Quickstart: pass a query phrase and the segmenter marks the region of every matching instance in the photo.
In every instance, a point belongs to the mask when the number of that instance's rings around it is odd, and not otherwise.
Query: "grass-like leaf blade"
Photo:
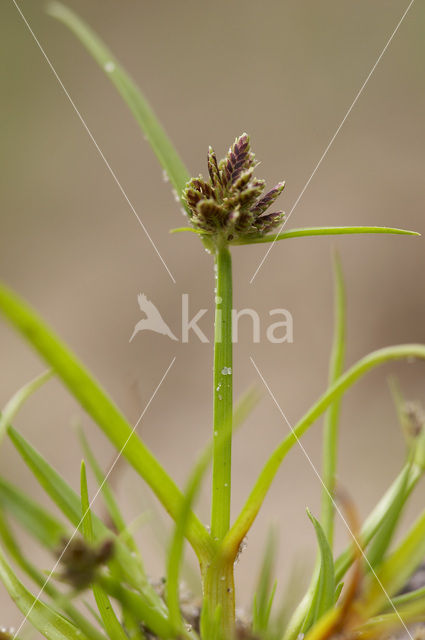
[[[53,467],[35,450],[25,438],[14,429],[9,427],[8,434],[12,442],[25,462],[47,494],[68,519],[74,527],[79,527],[81,520],[81,511],[80,498]],[[147,586],[147,582],[144,574],[140,572],[139,567],[132,560],[132,556],[127,548],[115,538],[116,542],[116,557],[126,578],[134,587]],[[93,513],[93,527],[96,539],[101,539],[113,535],[99,518]]]
[[[103,496],[104,501],[108,511],[109,516],[119,536],[128,546],[131,552],[137,556],[137,561],[140,565],[141,570],[144,571],[142,562],[138,548],[131,533],[128,529],[112,490],[92,450],[82,429],[79,429],[79,436],[85,456],[92,470]]]
[[[364,549],[367,546],[377,533],[382,525],[388,512],[392,510],[392,504],[396,501],[403,485],[405,485],[406,498],[410,495],[425,472],[425,466],[418,465],[415,460],[413,463],[408,462],[385,493],[381,499],[366,519],[361,529],[360,538]],[[345,551],[341,553],[335,561],[335,574],[337,582],[341,580],[353,562],[354,558],[353,546],[351,544]]]
[[[12,599],[20,610],[28,619],[35,628],[48,640],[88,640],[84,633],[64,617],[37,598],[26,588],[18,578],[7,561],[2,549],[0,547],[0,578],[9,594]]]
[[[0,309],[12,325],[26,337],[32,345],[49,364],[81,405],[152,489],[157,497],[172,517],[176,518],[182,498],[181,492],[154,456],[132,429],[128,422],[98,383],[89,373],[77,358],[31,308],[5,287],[0,285]],[[188,539],[198,554],[207,554],[211,549],[211,537],[195,515],[191,514],[187,532]]]
[[[3,439],[3,438],[6,433],[8,425],[12,422],[14,418],[19,411],[21,407],[31,395],[35,393],[40,387],[52,377],[53,372],[49,371],[38,376],[17,391],[6,404],[0,416],[0,445]]]
[[[423,561],[425,554],[425,512],[423,512],[397,547],[384,561],[377,572],[378,582],[374,576],[370,574],[369,583],[369,587],[366,592],[365,599],[365,605],[368,616],[377,614],[387,602],[387,597],[382,588],[383,586],[387,594],[391,596],[397,593],[406,583],[408,579]]]
[[[345,235],[360,234],[388,234],[421,236],[418,232],[396,228],[375,226],[342,226],[334,227],[331,226],[327,227],[313,227],[294,229],[283,232],[278,234],[262,236],[251,238],[241,238],[233,240],[230,244],[238,245],[272,243],[286,239],[302,237],[319,236]]]
[[[67,536],[67,530],[64,524],[62,523],[36,502],[7,481],[0,477],[0,508],[4,511],[10,513],[30,535],[36,539],[44,546],[49,549],[53,549],[57,547],[62,537]]]
[[[144,609],[146,613],[146,619],[149,619],[153,627],[164,629],[168,623],[166,607],[140,568],[139,564],[134,562],[133,557],[128,549],[104,524],[96,515],[92,513],[92,523],[95,539],[101,540],[111,536],[114,540],[115,545],[114,560],[118,563],[123,579],[136,589],[140,589],[140,594],[133,593],[130,597],[132,605],[137,605],[140,610]],[[9,427],[8,434],[14,445],[45,491],[75,527],[79,527],[81,523],[81,502],[79,497],[52,466],[48,464],[40,454],[13,428]],[[111,585],[115,588],[112,580]]]
[[[332,550],[333,544],[333,537],[335,510],[333,498],[335,487],[337,467],[338,429],[341,401],[339,396],[330,406],[325,415],[323,438],[323,481],[322,500],[321,521],[323,529]],[[330,361],[329,382],[330,387],[342,375],[344,366],[346,327],[346,300],[344,283],[341,265],[338,255],[334,254],[334,261],[335,300],[334,307],[334,335]]]
[[[180,609],[179,580],[181,566],[183,558],[185,533],[191,508],[201,487],[202,479],[207,469],[211,459],[212,453],[212,448],[210,445],[203,453],[191,473],[186,487],[184,499],[182,503],[180,512],[177,518],[168,552],[167,565],[167,603],[169,611],[169,620],[176,636],[180,634],[184,634],[185,628],[184,623]]]
[[[75,625],[91,640],[106,640],[106,637],[85,618],[81,612],[53,585],[51,581],[46,582],[46,576],[37,569],[23,554],[14,534],[10,529],[6,519],[0,510],[0,537],[9,555],[13,560],[39,588],[43,588],[44,591],[56,605],[60,604],[60,607]]]
[[[408,487],[408,483],[410,472],[410,466],[407,466],[404,473],[404,477],[384,518],[368,549],[367,558],[369,565],[375,568],[381,563],[390,545],[397,526],[400,520],[403,508],[409,496]]]
[[[305,622],[302,631],[304,633],[308,631],[314,623],[321,618],[323,614],[333,607],[335,600],[335,582],[333,556],[326,535],[317,519],[312,514],[308,509],[307,514],[311,521],[314,527],[320,551],[320,557],[321,559],[319,573],[315,591],[312,600],[310,609],[307,614]]]
[[[355,630],[356,635],[365,640],[372,640],[378,638],[386,638],[399,636],[401,620],[407,629],[406,635],[408,638],[411,634],[407,625],[412,625],[418,622],[423,622],[425,619],[425,600],[416,600],[397,608],[397,612],[392,611],[392,613],[380,614],[375,617],[369,618],[365,623],[358,626]]]
[[[145,592],[137,593],[131,589],[125,587],[120,580],[106,574],[99,575],[99,581],[105,592],[120,603],[124,609],[128,611],[136,620],[143,621],[145,627],[160,638],[171,638],[173,635],[173,631],[168,619],[168,616],[153,605],[151,600],[144,598]]]
[[[260,509],[264,499],[283,460],[288,452],[312,425],[332,403],[336,399],[371,369],[386,362],[403,358],[414,357],[420,359],[425,359],[425,345],[402,345],[380,349],[372,352],[360,360],[344,373],[318,400],[295,426],[290,433],[275,449],[264,466],[243,508],[223,541],[227,554],[236,553],[242,539],[247,533]]]
[[[71,30],[106,73],[130,109],[157,157],[162,167],[169,177],[171,183],[179,197],[190,176],[183,162],[146,99],[129,75],[119,64],[111,52],[94,31],[76,14],[69,8],[58,2],[51,2],[47,8],[48,13],[53,17],[59,20]]]
[[[252,609],[252,617],[253,633],[261,636],[265,635],[269,627],[270,615],[276,588],[276,581],[273,582],[273,570],[276,560],[276,539],[275,532],[271,529],[266,544],[256,590],[254,595]]]
[[[425,603],[425,586],[413,590],[394,597],[391,600],[392,604],[397,608],[405,604],[413,602],[420,600]],[[389,609],[391,605],[389,603],[388,607]],[[425,606],[424,609],[425,612]]]
[[[338,428],[341,400],[340,396],[330,406],[325,415],[323,437],[323,481],[321,505],[321,525],[332,550],[333,543],[334,521],[335,516],[334,495],[337,466]],[[345,350],[346,318],[346,302],[345,289],[341,265],[338,254],[334,253],[334,331],[329,370],[329,385],[333,384],[343,373]],[[287,629],[287,637],[297,636],[302,625],[308,618],[308,612],[314,612],[313,600],[316,596],[320,577],[321,554],[320,548],[314,571],[307,592],[294,611]]]
[[[128,640],[128,639],[118,619],[106,593],[100,585],[95,582],[92,586],[94,597],[105,629],[110,640]],[[85,465],[83,460],[81,467],[80,481],[81,489],[81,501],[82,533],[88,544],[92,544],[94,540],[88,491]]]

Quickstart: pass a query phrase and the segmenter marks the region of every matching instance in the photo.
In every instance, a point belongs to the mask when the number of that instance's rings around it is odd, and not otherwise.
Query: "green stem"
[[[219,246],[216,251],[215,258],[216,280],[216,298],[214,348],[214,422],[211,524],[211,537],[220,544],[230,528],[231,484],[232,409],[233,400],[232,391],[232,275],[231,256],[227,246]],[[203,578],[204,595],[208,616],[217,616],[221,636],[229,638],[233,636],[235,615],[233,557],[223,556],[219,550],[215,558],[206,568]]]
[[[233,402],[232,393],[232,271],[230,251],[226,247],[217,249],[215,263],[217,283],[216,292],[216,297],[214,349],[214,440],[213,463],[211,527],[211,536],[217,540],[222,540],[229,528],[230,522],[231,465],[232,406]]]
[[[234,637],[235,621],[234,567],[233,563],[233,559],[218,554],[216,559],[207,569],[203,577],[203,588],[204,602],[202,610],[201,630],[204,630],[202,637],[207,640],[211,638],[223,640],[230,640]]]

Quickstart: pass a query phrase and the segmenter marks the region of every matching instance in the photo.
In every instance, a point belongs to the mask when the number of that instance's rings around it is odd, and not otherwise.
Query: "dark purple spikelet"
[[[257,165],[254,154],[251,150],[249,136],[245,133],[237,138],[225,157],[218,162],[215,153],[210,146],[208,154],[208,164],[209,182],[200,176],[189,181],[186,186],[183,195],[188,207],[189,215],[192,225],[209,236],[218,236],[228,242],[236,238],[261,236],[276,229],[284,220],[283,211],[264,215],[266,211],[282,192],[285,183],[281,182],[262,197],[265,186],[265,181],[254,177],[254,170]]]
[[[253,208],[252,211],[261,216],[271,205],[279,196],[283,190],[285,186],[285,182],[279,182],[276,186],[263,196],[256,204]]]
[[[226,159],[223,160],[227,182],[233,185],[239,178],[243,170],[253,168],[255,159],[254,154],[250,152],[249,138],[247,134],[242,134],[239,138],[235,140],[234,146],[230,148]]]

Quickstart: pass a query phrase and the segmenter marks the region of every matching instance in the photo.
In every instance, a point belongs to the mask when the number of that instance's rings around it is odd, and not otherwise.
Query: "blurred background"
[[[141,316],[136,295],[142,291],[154,302],[174,332],[180,335],[182,292],[190,295],[190,310],[209,309],[199,326],[212,337],[214,280],[211,259],[193,234],[170,235],[168,229],[182,225],[182,216],[153,154],[118,94],[74,37],[45,14],[42,0],[21,0],[21,8],[176,279],[173,284],[41,54],[12,1],[1,2],[0,38],[1,102],[1,199],[0,278],[24,296],[75,350],[134,424],[174,356],[177,360],[137,430],[180,485],[211,432],[211,344],[173,342],[163,335],[141,333],[129,344],[129,337]],[[206,173],[206,151],[211,143],[220,158],[237,135],[247,130],[261,165],[257,173],[271,186],[285,178],[287,187],[278,205],[289,211],[406,8],[400,0],[227,2],[104,0],[68,0],[68,5],[80,13],[102,36],[142,88],[186,162],[191,174]],[[256,308],[262,320],[261,344],[253,344],[249,320],[241,321],[234,365],[236,396],[256,382],[263,399],[234,441],[234,513],[240,508],[269,453],[288,430],[249,361],[252,355],[289,420],[294,424],[326,387],[333,323],[332,251],[339,250],[346,279],[348,306],[347,365],[376,348],[397,343],[425,341],[424,237],[367,236],[289,240],[275,245],[253,283],[249,284],[267,246],[234,248],[235,308]],[[399,226],[424,233],[425,4],[417,1],[412,8],[286,227],[356,224]],[[364,517],[401,467],[405,450],[388,387],[388,374],[396,374],[407,398],[425,402],[425,369],[422,363],[399,363],[377,369],[346,394],[342,409],[339,477]],[[304,507],[319,511],[320,485],[303,453],[296,447],[286,459],[251,534],[237,570],[240,605],[249,601],[271,523],[279,528],[280,549],[276,571],[282,589],[296,564],[302,575],[315,559],[315,537]],[[77,489],[81,454],[73,426],[79,419],[105,468],[112,461],[113,449],[56,380],[51,382],[29,401],[14,424]],[[157,578],[165,572],[160,546],[167,541],[170,523],[133,471],[122,465],[113,480],[129,521],[146,511],[150,514],[138,535],[149,572]],[[0,400],[3,405],[16,389],[44,369],[44,365],[9,327],[0,324]],[[7,440],[0,451],[1,473],[37,498],[47,501]],[[270,308],[288,308],[294,319],[294,344],[272,345],[265,340]],[[22,619],[0,584],[1,626],[18,625]],[[303,440],[312,461],[319,467],[322,423],[317,423]],[[42,554],[22,535],[24,547],[49,571],[55,557]],[[406,525],[423,505],[423,484],[406,512]],[[208,485],[197,507],[205,523],[209,517]],[[338,547],[346,543],[348,533],[338,524]]]

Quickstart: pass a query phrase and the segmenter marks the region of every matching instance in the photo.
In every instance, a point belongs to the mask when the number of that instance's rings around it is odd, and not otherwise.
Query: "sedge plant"
[[[146,638],[228,640],[241,636],[271,640],[295,640],[300,637],[317,640],[333,637],[382,637],[391,630],[425,619],[425,588],[403,593],[405,585],[425,557],[425,510],[394,548],[393,537],[408,499],[425,471],[425,428],[423,416],[404,402],[398,390],[394,395],[408,445],[404,467],[362,525],[349,499],[341,495],[336,484],[339,411],[343,395],[357,380],[382,363],[405,358],[425,359],[425,345],[413,344],[394,346],[373,351],[346,369],[345,365],[345,295],[340,262],[335,260],[335,332],[327,389],[269,456],[236,518],[231,522],[231,483],[232,435],[255,405],[256,393],[249,392],[233,406],[232,319],[232,247],[310,236],[373,233],[419,235],[410,231],[384,227],[324,227],[283,230],[284,213],[269,210],[284,189],[283,181],[265,193],[265,182],[255,176],[257,164],[247,134],[240,135],[220,162],[210,147],[207,159],[208,179],[191,177],[144,97],[101,40],[78,16],[59,3],[52,3],[48,11],[74,33],[107,74],[132,111],[170,181],[188,218],[188,227],[173,230],[194,232],[210,253],[216,276],[213,390],[213,419],[211,438],[189,476],[186,486],[181,490],[94,377],[37,313],[5,286],[0,287],[0,312],[49,365],[49,371],[21,388],[4,407],[0,420],[0,440],[7,436],[50,499],[62,514],[60,518],[0,476],[0,579],[27,621],[48,640],[141,640]],[[168,547],[165,582],[160,589],[147,577],[142,556],[109,483],[84,433],[80,434],[85,458],[81,466],[79,495],[67,483],[61,475],[12,425],[19,408],[52,376],[56,376],[140,476],[175,523]],[[251,623],[243,625],[235,614],[234,564],[286,455],[323,414],[326,418],[323,437],[322,506],[320,517],[308,512],[317,541],[318,557],[309,588],[292,613],[274,605],[274,537],[267,546],[253,606]],[[185,607],[180,586],[185,541],[191,545],[198,559],[203,602],[197,607]],[[13,534],[10,521],[14,520],[43,547],[57,554],[58,560],[48,576],[28,558]],[[201,480],[212,467],[211,521],[207,527],[194,512]],[[353,535],[345,551],[336,557],[333,542],[336,511],[345,515]],[[86,461],[97,482],[109,517],[104,521],[93,512],[87,485]],[[16,632],[0,631],[1,639],[19,636],[21,628]],[[18,573],[24,574],[34,585],[34,590],[24,585]]]

